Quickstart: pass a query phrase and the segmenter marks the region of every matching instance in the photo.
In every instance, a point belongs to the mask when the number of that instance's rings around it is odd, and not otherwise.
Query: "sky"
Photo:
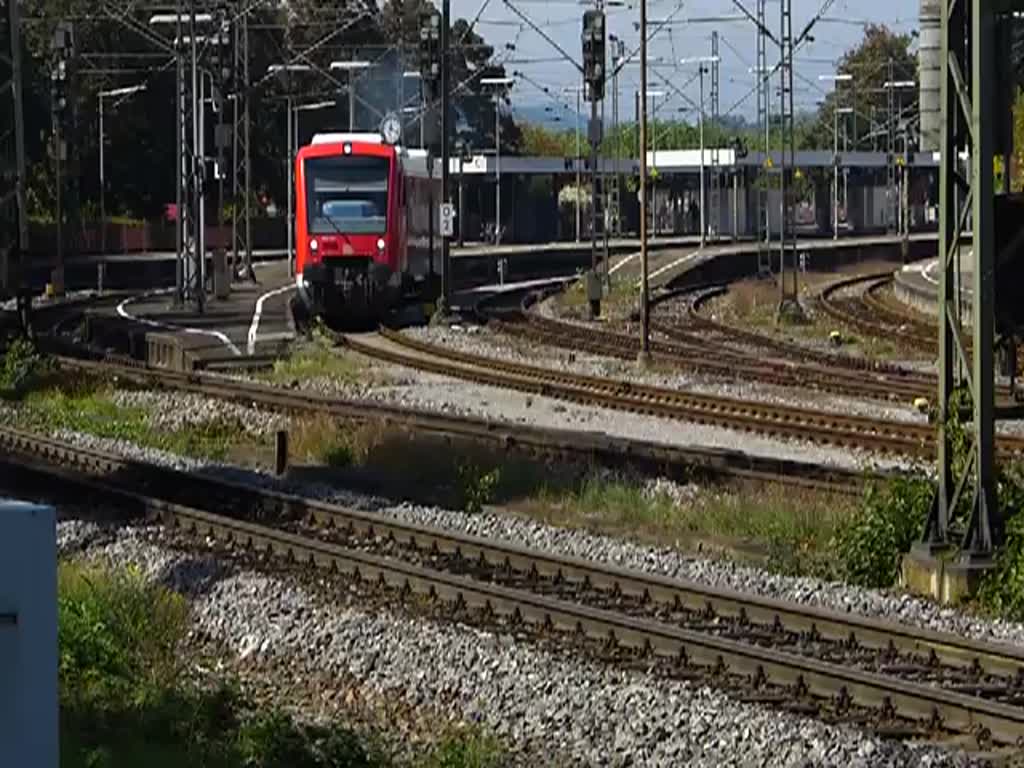
[[[477,19],[477,29],[496,50],[495,59],[504,62],[508,74],[518,70],[526,76],[517,81],[512,91],[512,107],[549,105],[556,109],[575,107],[576,93],[563,91],[579,84],[579,72],[547,41],[514,11],[510,4],[577,60],[581,57],[580,37],[585,0],[451,0],[452,18]],[[747,20],[707,22],[708,17],[741,17],[741,13],[731,0],[648,0],[648,28],[669,17],[674,22],[661,28],[648,46],[648,57],[665,62],[657,69],[695,103],[699,101],[698,64],[678,64],[679,59],[710,55],[712,30],[718,30],[720,41],[721,113],[753,117],[756,113],[753,76],[749,70],[755,65],[755,26]],[[865,22],[884,23],[899,33],[916,30],[919,0],[835,0],[825,17],[813,30],[814,41],[801,47],[795,58],[795,110],[812,109],[833,86],[818,77],[836,72],[834,61],[861,39]],[[629,6],[608,8],[608,31],[624,40],[628,54],[639,46],[639,7],[635,0]],[[689,105],[651,71],[648,88],[665,92],[665,97],[653,97],[659,115],[678,117]],[[633,95],[639,86],[639,66],[626,66],[620,78],[621,114],[627,120],[633,111]],[[818,12],[826,0],[792,0],[794,38]],[[781,20],[779,0],[767,0],[767,26],[778,34]],[[778,61],[778,49],[769,42],[768,66]],[[756,0],[740,0],[753,13]],[[542,90],[545,85],[562,106]],[[505,49],[506,42],[515,45],[515,51]],[[710,81],[705,76],[705,98]]]

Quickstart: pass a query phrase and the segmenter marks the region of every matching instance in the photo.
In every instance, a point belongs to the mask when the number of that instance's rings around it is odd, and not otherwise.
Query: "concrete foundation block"
[[[185,371],[185,359],[184,350],[179,336],[175,334],[161,333],[146,333],[146,362],[150,367],[175,371]]]
[[[932,598],[944,604],[958,604],[975,595],[984,577],[994,566],[992,559],[972,560],[956,557],[950,549],[932,549],[922,546],[915,548],[902,559],[900,584],[913,593]]]

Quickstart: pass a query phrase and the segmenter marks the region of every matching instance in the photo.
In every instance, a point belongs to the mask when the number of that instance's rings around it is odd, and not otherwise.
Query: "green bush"
[[[358,737],[346,730],[296,724],[288,715],[278,712],[256,716],[242,726],[238,738],[240,763],[248,768],[359,768],[378,764],[376,760],[364,747]]]
[[[457,466],[459,489],[462,510],[470,514],[478,514],[482,511],[484,506],[492,501],[501,476],[500,468],[496,468],[488,472],[484,472],[472,462],[460,462]]]
[[[894,585],[899,569],[900,557],[922,533],[934,494],[933,486],[926,480],[910,478],[898,478],[882,489],[872,486],[868,488],[861,509],[847,522],[841,526],[835,539],[835,548],[842,576],[852,583],[868,587],[884,588]]]
[[[988,574],[982,584],[978,594],[979,603],[988,610],[1003,617],[1019,621],[1024,620],[1024,475],[1018,466],[1002,474],[999,483],[999,507],[1008,514],[1005,531],[1006,535],[1004,547],[998,554],[995,569]]]
[[[64,692],[90,695],[138,690],[149,685],[171,685],[180,674],[180,662],[176,651],[187,630],[187,607],[184,599],[158,586],[150,584],[135,570],[109,571],[92,565],[61,565],[58,576],[59,646],[59,668]]]
[[[3,357],[2,366],[0,366],[0,392],[6,396],[19,396],[36,381],[44,370],[45,362],[43,358],[29,339],[19,337],[9,343]]]

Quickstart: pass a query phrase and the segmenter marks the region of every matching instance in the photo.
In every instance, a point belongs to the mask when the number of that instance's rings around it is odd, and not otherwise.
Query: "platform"
[[[122,290],[144,286],[168,286],[174,284],[178,255],[172,251],[93,254],[70,256],[64,261],[64,284],[67,291],[118,289]],[[33,255],[23,267],[22,278],[33,293],[41,293],[52,279],[55,259]],[[286,248],[253,251],[253,264],[285,260]],[[207,256],[207,269],[212,272],[213,266],[212,255]]]
[[[651,290],[665,289],[684,278],[689,282],[719,282],[757,275],[757,245],[751,241],[716,243],[708,242],[703,249],[691,241],[678,246],[669,238],[649,244],[648,273]],[[873,237],[843,238],[815,238],[799,239],[796,244],[797,253],[807,253],[808,269],[832,268],[849,262],[871,260],[899,260],[901,253],[902,237],[882,235]],[[611,273],[622,278],[640,279],[639,252],[635,252],[612,257]],[[912,234],[909,239],[909,259],[919,259],[935,253],[938,237],[933,233]],[[772,252],[773,271],[778,265],[778,245],[774,244]]]
[[[245,360],[276,354],[296,336],[290,304],[295,288],[295,281],[284,261],[261,265],[256,271],[257,283],[234,283],[227,299],[208,297],[204,312],[200,313],[194,306],[180,307],[174,305],[173,289],[162,289],[128,296],[112,307],[91,313],[87,321],[89,339],[94,343],[118,348],[157,367],[188,370],[224,363],[244,364]],[[129,338],[125,343],[117,339],[122,335]]]
[[[937,300],[940,278],[940,266],[937,257],[917,264],[908,265],[895,274],[894,290],[898,299],[919,311],[931,315],[937,315]],[[968,246],[961,250],[961,299],[965,311],[969,313],[971,305],[973,272],[973,252]]]

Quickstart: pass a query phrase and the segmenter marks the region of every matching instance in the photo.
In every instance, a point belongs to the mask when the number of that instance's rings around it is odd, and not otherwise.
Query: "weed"
[[[635,287],[630,279],[613,279],[610,285],[605,291],[602,300],[602,314],[606,317],[625,317],[633,310],[637,303],[637,296]],[[586,286],[586,280],[581,274],[580,278],[567,287],[555,300],[568,317],[581,317],[585,312],[589,313],[589,303]]]
[[[744,556],[757,553],[766,556],[768,568],[790,574],[828,574],[827,546],[839,523],[851,514],[851,506],[843,499],[807,494],[794,497],[791,490],[773,486],[738,487],[715,490],[685,491],[683,497],[676,498],[655,486],[651,490],[630,479],[591,475],[569,491],[546,489],[536,495],[526,508],[529,514],[554,524],[583,528],[608,535],[623,535],[660,546],[710,545],[714,547],[722,546]]]
[[[122,440],[183,455],[196,456],[217,460],[226,457],[230,445],[245,431],[235,420],[217,419],[169,431],[152,427],[145,409],[123,407],[112,401],[104,383],[97,379],[77,379],[61,380],[48,386],[34,389],[23,396],[17,418],[24,426],[41,431],[68,430],[110,439]]]
[[[59,569],[58,580],[59,600],[59,668],[64,691],[83,695],[86,701],[110,694],[119,694],[152,684],[169,685],[179,676],[180,668],[176,650],[186,632],[187,608],[183,599],[161,588],[148,584],[137,571],[129,569],[115,572],[83,564],[65,565]]]
[[[263,375],[264,379],[276,385],[289,385],[297,381],[306,381],[318,379],[327,379],[342,384],[355,384],[366,383],[369,378],[376,382],[381,381],[382,373],[373,370],[372,364],[358,359],[352,355],[336,349],[331,341],[322,333],[314,331],[312,341],[301,345],[286,359],[277,361],[271,371]]]
[[[218,768],[245,766],[253,768],[383,768],[387,764],[345,727],[304,725],[279,712],[252,712],[233,684],[225,681],[200,691],[182,683],[185,667],[180,652],[188,627],[188,611],[183,598],[144,579],[136,570],[109,570],[81,563],[62,564],[58,575],[62,764],[71,768],[112,768],[134,764],[160,768],[192,764]]]
[[[333,468],[345,468],[364,465],[372,451],[380,444],[384,432],[381,424],[373,421],[356,424],[325,419],[304,418],[293,421],[289,434],[290,447],[294,455],[305,461],[320,463]]]
[[[470,514],[479,514],[485,505],[493,501],[495,491],[501,476],[501,468],[495,468],[485,473],[474,463],[470,461],[465,461],[457,463],[457,470],[462,510]]]
[[[372,765],[371,757],[355,734],[341,729],[297,724],[288,716],[279,711],[257,715],[241,727],[238,738],[238,748],[241,764],[253,768],[353,768]]]
[[[850,582],[861,586],[882,588],[892,586],[898,574],[900,558],[921,535],[935,491],[929,481],[917,478],[898,478],[883,488],[869,486],[858,514],[841,527],[835,539],[835,552],[844,577]]]
[[[477,730],[461,730],[448,733],[426,758],[419,764],[418,768],[495,768],[501,764],[503,752],[497,740]]]

